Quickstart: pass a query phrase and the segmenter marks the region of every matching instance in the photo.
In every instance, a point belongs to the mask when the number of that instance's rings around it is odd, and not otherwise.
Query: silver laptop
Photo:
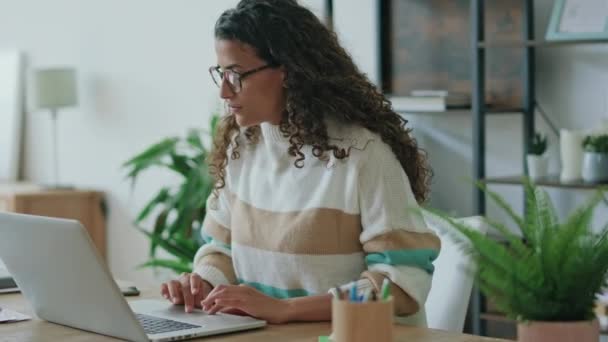
[[[0,213],[0,257],[38,317],[47,321],[106,335],[134,341],[164,341],[184,339],[263,327],[267,322],[247,317],[223,314],[208,315],[199,310],[188,314],[183,309],[163,300],[140,300],[127,303],[106,266],[94,247],[88,233],[78,221],[17,214]]]

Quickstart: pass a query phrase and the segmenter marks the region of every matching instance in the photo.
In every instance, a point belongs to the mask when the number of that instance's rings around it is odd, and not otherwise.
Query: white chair
[[[444,221],[428,216],[425,212],[425,219],[429,228],[433,229],[441,239],[441,251],[434,263],[435,267],[431,288],[425,304],[428,327],[453,332],[462,333],[473,284],[473,277],[463,269],[472,267],[472,260],[462,252],[451,236],[444,230],[451,229]],[[457,219],[484,234],[487,234],[488,227],[479,216]],[[442,225],[447,228],[441,228],[437,225]]]

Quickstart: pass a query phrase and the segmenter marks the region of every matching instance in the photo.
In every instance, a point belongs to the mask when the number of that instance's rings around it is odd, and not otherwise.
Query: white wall
[[[379,18],[377,17],[378,9],[377,0],[333,0],[334,28],[340,39],[341,44],[346,48],[362,71],[367,74],[368,78],[376,84],[379,84],[380,77],[378,43]]]
[[[146,260],[147,242],[130,224],[136,213],[161,184],[174,181],[170,175],[162,173],[145,175],[132,195],[120,165],[131,156],[164,137],[184,133],[188,128],[206,126],[211,112],[218,106],[217,90],[209,79],[207,67],[216,63],[213,45],[213,25],[220,13],[237,1],[162,0],[97,1],[61,0],[47,1],[29,0],[0,0],[0,46],[18,47],[25,52],[30,69],[58,65],[73,66],[79,70],[80,104],[77,108],[62,111],[59,116],[59,174],[62,182],[105,191],[109,207],[108,233],[109,263],[116,275],[125,279],[150,280],[150,272],[134,272],[134,266]],[[37,182],[52,181],[50,118],[47,113],[31,111],[26,116],[25,179]]]
[[[130,157],[166,136],[184,134],[190,127],[206,127],[211,113],[219,107],[218,89],[211,82],[207,69],[216,63],[213,47],[213,26],[220,13],[236,4],[238,0],[179,0],[131,0],[127,1],[111,0],[84,1],[74,0],[0,0],[0,48],[15,46],[25,53],[29,75],[34,68],[56,66],[73,66],[79,71],[80,106],[60,111],[58,123],[59,174],[61,182],[105,191],[109,208],[108,227],[108,256],[111,269],[120,278],[144,282],[152,280],[151,271],[135,271],[134,266],[146,260],[148,241],[130,224],[138,211],[160,186],[175,181],[171,174],[160,172],[145,173],[132,194],[120,165]],[[26,115],[24,177],[29,181],[44,183],[52,182],[51,136],[50,116],[46,113],[30,110]],[[304,4],[320,15],[324,10],[324,0],[305,0]]]
[[[161,184],[174,181],[170,175],[162,173],[145,175],[132,195],[120,166],[126,159],[162,137],[184,133],[188,128],[206,126],[210,112],[218,106],[217,91],[208,78],[207,67],[215,63],[212,29],[218,15],[237,1],[164,0],[96,1],[60,0],[49,1],[27,0],[0,0],[0,47],[17,47],[24,51],[28,59],[29,69],[57,65],[73,66],[79,69],[81,103],[78,108],[63,111],[59,117],[60,181],[83,187],[89,187],[106,191],[109,208],[108,233],[110,266],[118,277],[139,281],[151,281],[150,271],[134,271],[134,266],[146,259],[147,241],[130,225],[136,213]],[[560,127],[590,127],[607,115],[608,81],[608,46],[581,46],[544,49],[538,53],[538,94],[541,102]],[[471,214],[471,188],[462,178],[471,176],[471,124],[469,115],[433,117],[417,117],[412,120],[418,137],[429,152],[436,174],[433,190],[433,204],[461,215]],[[375,0],[334,0],[335,26],[342,40],[362,69],[374,82],[378,79]],[[493,116],[488,118],[488,175],[516,175],[521,172],[521,116]],[[26,116],[25,178],[37,182],[48,182],[52,179],[50,152],[50,119],[47,113],[30,111]],[[563,211],[585,198],[585,193],[552,191]],[[538,33],[544,35],[551,0],[538,0]],[[521,207],[521,191],[516,187],[495,187],[510,198],[515,207]],[[321,0],[307,0],[315,8],[322,9]]]

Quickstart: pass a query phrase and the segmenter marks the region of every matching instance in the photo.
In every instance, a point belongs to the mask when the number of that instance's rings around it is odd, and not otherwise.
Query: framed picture
[[[414,90],[434,89],[446,90],[450,93],[471,95],[471,47],[470,0],[382,0],[380,11],[381,81],[383,91],[394,96],[410,96]],[[494,107],[519,108],[523,100],[522,76],[523,68],[523,49],[488,49],[486,55],[486,103]],[[485,1],[486,37],[487,41],[515,41],[522,38],[524,0],[497,0]]]
[[[552,41],[577,40],[604,40],[608,41],[608,0],[556,0],[554,5],[550,22],[545,39]]]

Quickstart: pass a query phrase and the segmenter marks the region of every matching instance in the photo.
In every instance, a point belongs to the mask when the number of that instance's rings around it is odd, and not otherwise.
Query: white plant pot
[[[535,155],[529,154],[525,157],[527,158],[528,174],[531,180],[537,180],[543,178],[547,176],[548,164],[549,160],[547,155]]]
[[[599,183],[600,182],[608,182],[608,153],[585,152],[583,157],[582,176],[584,181],[587,182]]]

